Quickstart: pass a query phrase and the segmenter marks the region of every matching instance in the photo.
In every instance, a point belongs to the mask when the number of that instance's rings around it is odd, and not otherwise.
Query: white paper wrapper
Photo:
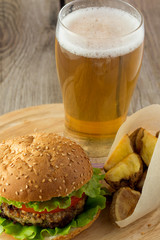
[[[128,225],[138,219],[150,212],[154,210],[160,206],[160,138],[159,136],[149,167],[147,173],[146,179],[143,187],[141,196],[132,215],[127,218],[124,220],[116,222],[118,226],[123,227],[127,226]],[[160,105],[156,104],[144,108],[138,111],[129,117],[127,119],[124,123],[120,128],[117,134],[114,142],[110,151],[109,156],[114,150],[117,145],[121,139],[125,134],[129,133],[129,134],[138,128],[141,127],[154,134],[158,131],[160,130]]]

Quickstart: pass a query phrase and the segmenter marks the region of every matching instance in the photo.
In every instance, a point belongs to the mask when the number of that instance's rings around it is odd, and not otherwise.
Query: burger
[[[83,149],[74,142],[68,139],[52,133],[48,134],[44,133],[38,133],[31,135],[18,137],[0,142],[0,162],[1,166],[0,179],[0,233],[8,234],[17,239],[34,240],[51,240],[70,239],[90,226],[96,219],[100,213],[101,209],[105,208],[105,202],[104,191],[101,187],[101,179],[104,177],[99,169],[93,169],[90,162]]]

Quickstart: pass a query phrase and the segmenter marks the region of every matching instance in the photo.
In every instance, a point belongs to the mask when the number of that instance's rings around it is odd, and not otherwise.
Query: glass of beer
[[[76,0],[64,6],[59,13],[56,31],[56,40],[55,45],[57,72],[60,81],[63,98],[65,113],[65,135],[75,140],[81,144],[90,157],[105,157],[107,154],[114,139],[115,135],[121,124],[125,121],[127,114],[131,98],[136,85],[142,62],[144,39],[144,22],[142,14],[136,9],[128,3],[118,0]]]

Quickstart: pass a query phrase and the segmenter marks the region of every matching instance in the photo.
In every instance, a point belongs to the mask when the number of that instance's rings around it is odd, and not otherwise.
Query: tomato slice
[[[48,212],[45,208],[45,210],[40,212],[36,211],[32,208],[30,208],[26,207],[23,203],[22,208],[19,208],[22,210],[26,212],[39,214],[52,213],[60,212],[66,210],[64,209],[60,209],[58,206],[57,208],[53,210]],[[75,197],[76,196],[71,197],[71,204],[68,208],[75,206],[80,200],[84,198],[85,195],[84,192],[81,198]]]

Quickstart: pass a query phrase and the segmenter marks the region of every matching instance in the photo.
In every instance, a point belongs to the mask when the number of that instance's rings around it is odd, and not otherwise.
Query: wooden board
[[[62,133],[64,129],[64,110],[62,104],[50,104],[48,105],[44,105],[23,109],[13,112],[4,115],[0,117],[0,140],[15,136],[29,134],[35,132],[57,132]],[[129,226],[122,229],[119,228],[113,224],[111,222],[108,216],[108,208],[106,208],[101,214],[97,221],[88,229],[75,238],[75,240],[110,240],[151,240],[160,240],[160,208],[137,221]],[[2,235],[0,236],[0,240],[12,240],[13,238],[6,236]],[[154,205],[154,199],[153,202]]]

